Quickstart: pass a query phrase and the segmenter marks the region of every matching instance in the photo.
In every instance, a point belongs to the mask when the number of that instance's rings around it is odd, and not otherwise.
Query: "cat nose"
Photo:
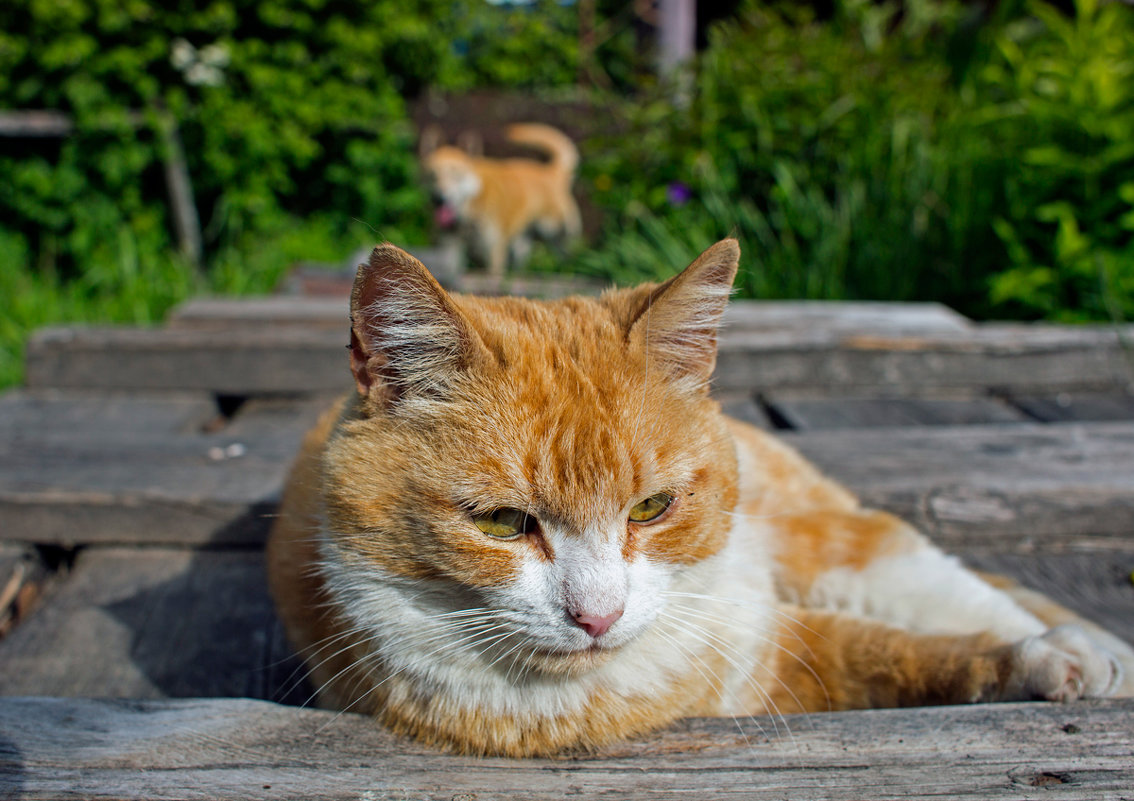
[[[623,610],[620,609],[607,615],[594,615],[581,611],[572,612],[572,619],[593,638],[597,638],[604,634],[623,614]]]

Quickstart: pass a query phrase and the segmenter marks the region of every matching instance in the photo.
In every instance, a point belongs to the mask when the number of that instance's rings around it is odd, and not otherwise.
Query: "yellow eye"
[[[511,508],[500,508],[484,514],[473,516],[473,522],[482,532],[494,538],[505,540],[515,539],[524,534],[532,533],[536,527],[536,518],[520,510]]]
[[[674,497],[668,493],[662,492],[649,497],[632,507],[629,514],[630,521],[637,523],[647,523],[655,521],[667,511],[674,501]]]

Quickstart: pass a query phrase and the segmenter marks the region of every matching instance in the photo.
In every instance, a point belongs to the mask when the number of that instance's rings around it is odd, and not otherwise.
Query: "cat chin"
[[[548,675],[572,677],[588,673],[605,665],[615,658],[621,649],[620,646],[603,646],[593,643],[590,647],[571,651],[560,651],[538,650],[533,652],[527,666],[529,670]]]

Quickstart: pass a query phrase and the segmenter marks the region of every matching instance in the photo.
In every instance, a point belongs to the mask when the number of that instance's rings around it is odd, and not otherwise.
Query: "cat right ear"
[[[728,301],[738,266],[740,251],[736,239],[725,239],[710,247],[681,273],[652,289],[643,297],[630,325],[628,336],[678,378],[688,378],[700,386],[706,386],[714,369],[717,352],[717,329]]]
[[[350,364],[359,394],[388,406],[406,397],[442,399],[462,372],[485,355],[486,350],[478,334],[423,264],[405,251],[387,243],[373,249],[367,263],[359,266],[351,296],[351,321]]]

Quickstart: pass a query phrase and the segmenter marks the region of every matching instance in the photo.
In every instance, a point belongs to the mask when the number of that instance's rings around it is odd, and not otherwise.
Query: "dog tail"
[[[507,130],[508,140],[540,150],[550,155],[552,164],[569,173],[573,173],[579,162],[579,153],[574,143],[562,132],[550,126],[536,123],[523,123],[509,126]]]

